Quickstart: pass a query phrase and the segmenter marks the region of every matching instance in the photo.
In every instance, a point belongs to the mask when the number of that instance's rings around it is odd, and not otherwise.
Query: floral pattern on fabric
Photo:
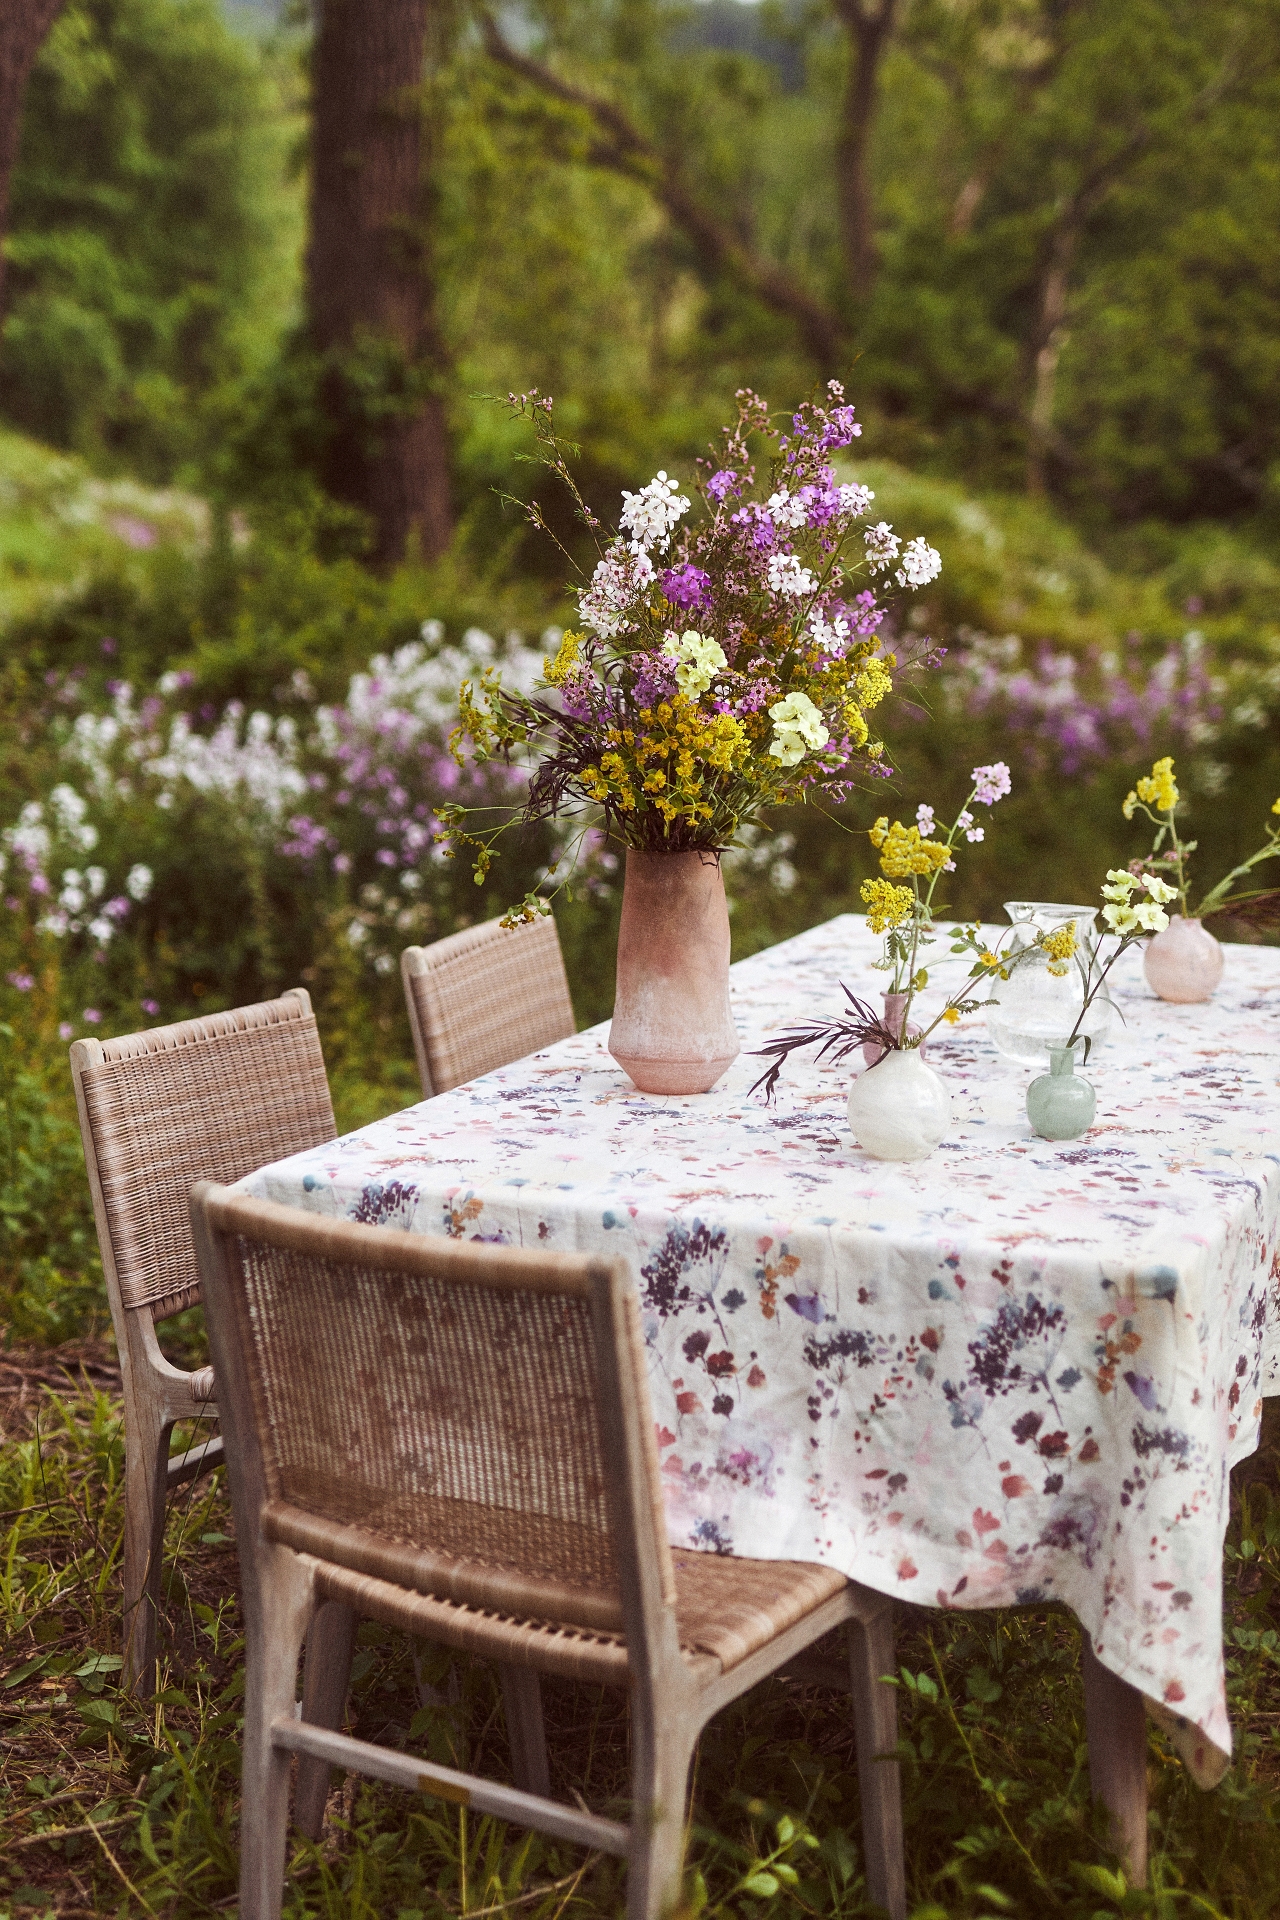
[[[620,1255],[639,1286],[672,1544],[749,1556],[816,1559],[913,1603],[958,1608],[1065,1602],[1081,1620],[1105,1665],[1142,1690],[1202,1785],[1219,1780],[1231,1754],[1223,1675],[1221,1565],[1230,1467],[1256,1448],[1262,1397],[1280,1387],[1280,955],[1231,947],[1219,995],[1206,1006],[1169,1006],[1149,994],[1136,953],[1118,967],[1112,1036],[1089,1060],[1099,1117],[1083,1140],[1055,1144],[1032,1137],[1023,1109],[1028,1072],[997,1054],[976,1014],[930,1043],[929,1059],[949,1083],[956,1124],[930,1160],[902,1166],[870,1160],[848,1136],[847,1071],[795,1060],[771,1109],[746,1093],[761,1065],[748,1052],[800,1016],[836,1006],[838,981],[874,993],[877,944],[860,918],[844,917],[734,967],[732,996],[745,1051],[712,1094],[679,1098],[638,1094],[608,1056],[604,1026],[249,1178],[247,1190],[291,1205],[453,1237]],[[932,963],[926,1002],[949,985],[946,960]]]

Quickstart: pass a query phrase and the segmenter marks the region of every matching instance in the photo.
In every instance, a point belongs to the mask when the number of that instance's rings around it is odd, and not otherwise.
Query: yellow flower
[[[914,905],[914,897],[910,889],[892,886],[885,880],[871,878],[862,883],[860,895],[868,910],[867,916],[869,929],[876,935],[899,925],[911,915]]]
[[[946,1022],[952,1024],[957,1023],[960,1017],[958,1010],[954,1007],[949,1007],[944,1010],[942,1017]]]
[[[887,816],[880,816],[869,831],[869,837],[876,848],[881,848],[888,834],[889,825]]]
[[[1157,811],[1172,812],[1179,802],[1179,794],[1174,777],[1172,756],[1167,756],[1153,763],[1152,776],[1137,781],[1137,798],[1154,807]]]
[[[1138,797],[1135,790],[1130,790],[1123,803],[1122,808],[1123,814],[1126,820],[1131,820],[1137,804]]]
[[[560,687],[578,664],[580,656],[581,636],[566,628],[563,634],[554,660],[544,659],[544,677],[550,685]]]
[[[870,835],[874,844],[881,849],[880,869],[891,879],[902,879],[914,875],[932,875],[948,864],[949,852],[945,844],[922,837],[918,826],[905,827],[898,821],[882,832],[883,822],[878,820]]]
[[[1076,932],[1074,923],[1069,923],[1044,936],[1042,943],[1045,952],[1053,960],[1064,961],[1072,958],[1076,950]]]
[[[1280,798],[1277,798],[1271,809],[1271,813],[1280,815]]]
[[[1000,963],[998,956],[989,949],[980,954],[979,959],[984,966],[994,969],[999,967]]]

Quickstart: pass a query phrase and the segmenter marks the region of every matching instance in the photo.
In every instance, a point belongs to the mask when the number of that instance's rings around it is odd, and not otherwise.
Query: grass
[[[167,1522],[163,1686],[150,1703],[119,1691],[119,1569],[123,1454],[117,1372],[106,1341],[0,1355],[0,1605],[5,1651],[0,1687],[0,1916],[130,1915],[179,1920],[234,1910],[242,1650],[230,1515],[221,1473],[179,1494]],[[1238,1763],[1214,1795],[1199,1794],[1158,1736],[1151,1734],[1152,1870],[1149,1891],[1127,1888],[1089,1803],[1076,1626],[1065,1614],[902,1612],[899,1678],[909,1889],[917,1920],[980,1920],[980,1916],[1215,1916],[1259,1920],[1280,1908],[1280,1502],[1273,1495],[1280,1420],[1269,1419],[1262,1451],[1237,1471],[1226,1565],[1229,1671]],[[696,1761],[685,1914],[870,1916],[861,1876],[856,1775],[848,1700],[789,1679],[774,1679],[711,1724]],[[620,1911],[624,1887],[617,1863],[352,1778],[333,1788],[323,1844],[292,1843],[285,1913],[293,1920],[439,1920],[459,1914],[573,1920]],[[350,1710],[356,1734],[506,1775],[509,1767],[498,1690],[491,1672],[366,1624],[361,1630]],[[626,1704],[587,1687],[552,1683],[545,1688],[554,1790],[605,1811],[626,1792]]]

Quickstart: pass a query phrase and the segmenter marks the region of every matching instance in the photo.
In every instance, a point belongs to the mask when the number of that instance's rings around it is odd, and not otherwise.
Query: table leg
[[[1142,1694],[1102,1665],[1093,1651],[1088,1633],[1082,1630],[1081,1643],[1091,1790],[1095,1799],[1106,1807],[1111,1817],[1111,1837],[1131,1884],[1140,1887],[1146,1884],[1147,1844],[1146,1717]]]

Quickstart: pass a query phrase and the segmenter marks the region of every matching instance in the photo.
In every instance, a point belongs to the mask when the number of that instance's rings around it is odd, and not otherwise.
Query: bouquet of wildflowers
[[[551,423],[552,401],[531,394],[511,401],[517,414],[530,419],[552,470],[567,484],[600,552],[591,577],[577,592],[581,628],[567,630],[545,668],[545,688],[526,694],[509,690],[496,672],[462,685],[455,753],[475,758],[525,756],[533,767],[518,819],[533,821],[576,813],[632,848],[657,851],[723,850],[766,809],[821,797],[838,804],[863,777],[889,772],[871,717],[890,691],[901,662],[880,638],[887,616],[881,588],[920,588],[938,575],[940,557],[922,538],[903,542],[887,523],[866,524],[873,497],[866,487],[838,481],[831,458],[862,431],[834,380],[820,401],[804,403],[780,431],[757,396],[745,391],[718,458],[699,462],[693,501],[665,471],[624,500],[617,534],[607,540],[576,487]],[[472,847],[477,881],[489,870],[498,833],[463,828],[475,813],[459,806],[449,819],[455,841]],[[531,896],[516,917],[546,908]],[[769,456],[758,463],[752,445],[763,442]]]
[[[1267,825],[1264,844],[1207,892],[1193,910],[1189,904],[1190,877],[1189,860],[1198,843],[1180,839],[1175,818],[1181,797],[1176,782],[1173,757],[1167,755],[1154,763],[1150,776],[1140,778],[1123,803],[1124,818],[1131,820],[1136,811],[1145,815],[1157,829],[1150,854],[1132,863],[1131,870],[1138,875],[1162,871],[1173,884],[1168,898],[1177,898],[1180,913],[1200,920],[1220,912],[1256,905],[1274,909],[1280,902],[1279,890],[1252,888],[1243,892],[1234,891],[1236,884],[1262,862],[1280,856],[1280,825]],[[1272,815],[1280,815],[1280,797],[1271,808]]]

